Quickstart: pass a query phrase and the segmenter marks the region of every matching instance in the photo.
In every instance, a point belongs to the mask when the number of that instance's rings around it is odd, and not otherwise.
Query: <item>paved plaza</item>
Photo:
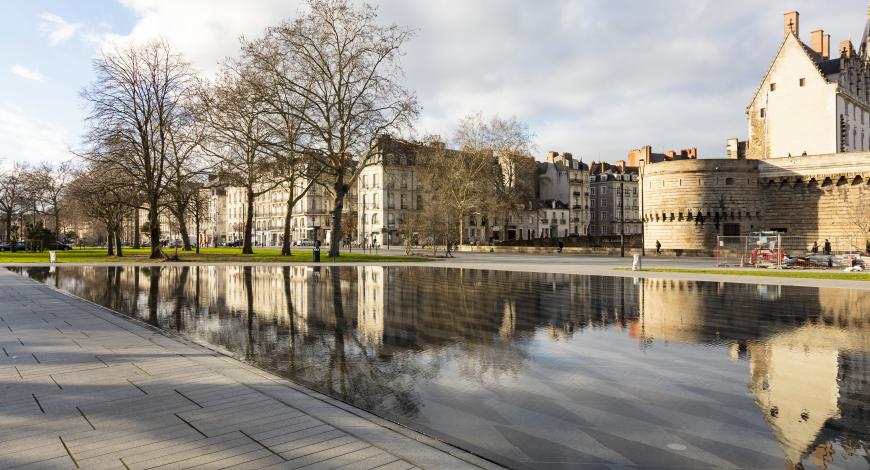
[[[352,468],[356,469],[461,468],[497,468],[491,463],[422,435],[383,420],[181,338],[173,337],[5,270],[0,272],[0,468]]]

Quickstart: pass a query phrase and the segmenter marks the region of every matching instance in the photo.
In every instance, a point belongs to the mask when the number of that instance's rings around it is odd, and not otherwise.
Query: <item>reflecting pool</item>
[[[511,467],[526,468],[630,468],[650,466],[700,468],[868,468],[870,461],[870,291],[849,290],[421,267],[163,267],[62,267],[12,269],[25,275],[145,321],[221,347],[258,366]]]

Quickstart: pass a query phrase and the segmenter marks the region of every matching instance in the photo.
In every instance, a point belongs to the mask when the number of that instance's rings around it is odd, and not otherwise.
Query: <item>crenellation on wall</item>
[[[870,226],[862,228],[862,222],[870,223],[870,171],[870,152],[797,157],[762,161],[756,160],[713,159],[665,162],[645,166],[641,172],[645,241],[646,248],[654,250],[657,240],[663,249],[711,253],[714,249],[718,235],[746,235],[752,232],[776,229],[796,238],[796,244],[809,246],[826,238],[851,241],[858,249],[870,230]],[[681,179],[685,184],[667,184]]]

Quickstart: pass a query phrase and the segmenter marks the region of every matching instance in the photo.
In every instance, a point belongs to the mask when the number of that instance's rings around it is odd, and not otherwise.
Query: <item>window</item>
[[[805,78],[800,78],[799,81],[799,85],[800,87],[804,87],[805,85]]]
[[[775,91],[776,87],[776,84],[775,83],[771,83],[770,86],[770,90],[771,92]]]
[[[734,178],[730,177],[726,177],[725,180],[725,185],[733,185],[734,183]]]
[[[761,108],[760,111],[760,118],[762,118],[762,119],[766,117],[766,110],[765,108]]]

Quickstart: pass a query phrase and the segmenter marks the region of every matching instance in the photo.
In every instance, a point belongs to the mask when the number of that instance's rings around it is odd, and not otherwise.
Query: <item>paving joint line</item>
[[[61,436],[58,436],[58,437],[67,453],[70,458],[73,462],[75,466],[76,469],[80,468],[79,464],[73,455],[71,451],[64,440],[63,440]]]
[[[258,440],[244,432],[243,430],[239,429],[238,432],[250,439],[252,441],[261,446],[268,451],[282,459],[284,461],[288,461],[288,459],[275,451]]]
[[[77,409],[85,421],[89,424],[92,429],[96,431],[97,430],[96,428],[80,408],[79,406],[74,407]]]
[[[58,383],[54,377],[50,374],[49,376],[52,380],[58,387],[61,390],[63,390],[63,387]]]
[[[184,394],[180,391],[176,389],[174,389],[175,392],[183,397],[200,408],[204,408],[204,406],[198,403],[191,398]]]
[[[196,431],[201,435],[207,439],[210,437],[197,428],[192,424],[183,418],[177,413],[173,413],[176,417]]]
[[[32,357],[35,359],[38,364],[41,364],[41,362],[35,355],[35,353],[31,353]]]
[[[45,411],[35,394],[32,394],[32,396],[35,402],[39,408],[42,413],[45,414]]]
[[[143,394],[148,395],[148,392],[147,392],[139,386],[133,382],[128,378],[126,380],[133,386],[143,393]]]

